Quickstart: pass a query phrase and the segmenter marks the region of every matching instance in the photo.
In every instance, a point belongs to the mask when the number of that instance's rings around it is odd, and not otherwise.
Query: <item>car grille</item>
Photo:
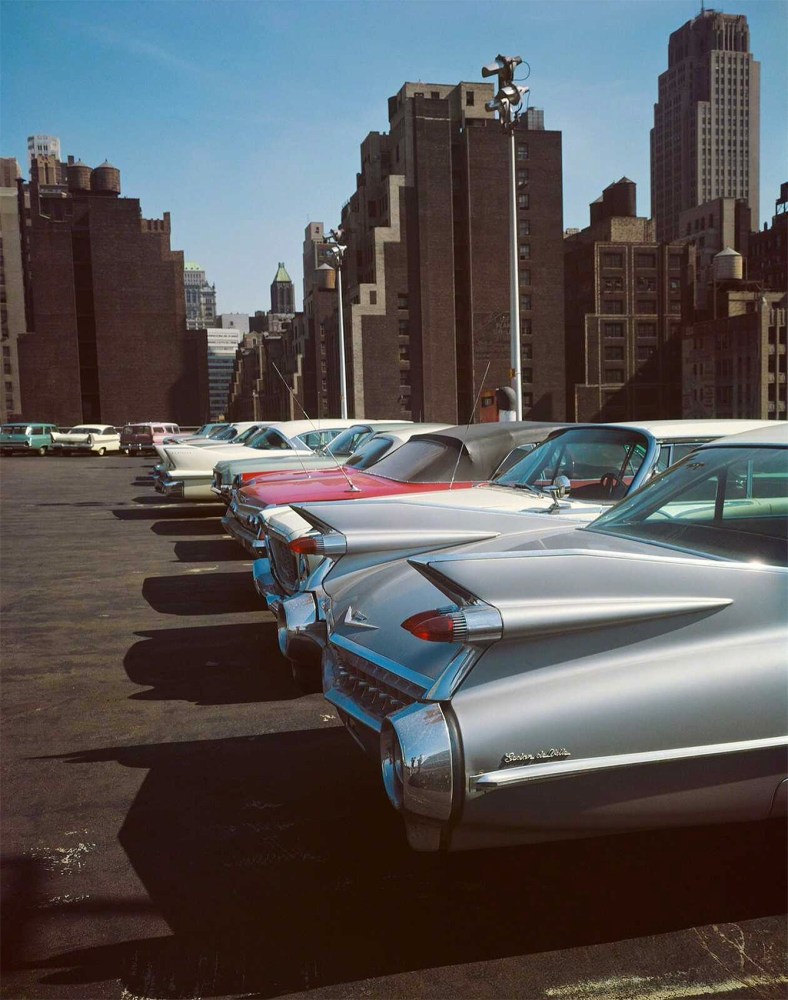
[[[424,695],[424,689],[387,669],[345,649],[332,644],[332,651],[335,657],[334,688],[350,699],[366,713],[381,721],[388,715],[417,701]]]
[[[273,574],[284,590],[288,593],[294,593],[298,588],[299,579],[298,568],[298,557],[290,549],[288,544],[274,534],[269,534],[266,538],[269,557]]]

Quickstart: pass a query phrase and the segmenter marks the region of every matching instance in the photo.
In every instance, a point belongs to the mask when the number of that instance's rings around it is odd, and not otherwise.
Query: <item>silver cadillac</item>
[[[586,526],[550,525],[383,564],[367,571],[324,581],[329,640],[323,656],[324,694],[359,744],[380,761],[383,784],[391,803],[402,815],[409,844],[418,851],[462,850],[675,826],[764,819],[788,812],[788,626],[788,431],[783,425],[707,444]]]

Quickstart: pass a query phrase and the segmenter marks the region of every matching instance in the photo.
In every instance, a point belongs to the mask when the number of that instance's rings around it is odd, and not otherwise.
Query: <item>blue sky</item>
[[[63,151],[94,166],[107,158],[121,170],[124,195],[139,198],[146,218],[172,212],[173,247],[204,266],[217,291],[220,312],[269,309],[269,288],[279,260],[286,261],[300,303],[303,229],[311,219],[335,226],[342,206],[354,191],[360,144],[369,130],[387,131],[387,99],[406,81],[451,83],[481,79],[480,68],[500,51],[519,54],[530,64],[531,105],[545,109],[545,127],[563,131],[564,227],[587,225],[589,205],[609,183],[625,175],[638,182],[638,214],[649,215],[649,136],[659,73],[666,69],[668,35],[700,10],[695,0],[499,0],[495,3],[448,0],[278,0],[184,0],[2,2],[2,156],[15,156],[26,171],[26,137],[34,132],[60,136]],[[720,9],[748,16],[752,48],[762,72],[761,221],[771,218],[780,183],[788,179],[788,8],[785,0],[739,0]]]

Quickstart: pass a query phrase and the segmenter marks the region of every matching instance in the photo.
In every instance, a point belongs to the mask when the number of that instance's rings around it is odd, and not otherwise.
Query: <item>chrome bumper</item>
[[[297,663],[316,668],[320,667],[323,649],[327,641],[327,630],[325,621],[320,616],[318,601],[313,593],[306,591],[278,601],[272,608],[277,619],[277,633],[280,650],[284,656]]]
[[[168,497],[175,498],[184,498],[184,482],[170,479],[160,479],[155,482],[155,487],[156,491],[163,494]]]
[[[231,484],[223,484],[220,486],[211,485],[211,490],[218,499],[227,504],[229,504],[232,498],[233,488]]]
[[[227,512],[222,519],[222,525],[226,533],[240,543],[245,550],[256,559],[264,557],[267,551],[265,539],[261,539],[248,528],[241,524],[233,514]]]

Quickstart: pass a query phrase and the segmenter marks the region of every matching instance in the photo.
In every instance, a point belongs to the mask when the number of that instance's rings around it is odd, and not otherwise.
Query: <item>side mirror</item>
[[[569,493],[571,489],[571,481],[564,475],[558,475],[551,485],[543,488],[544,492],[551,494],[555,500],[561,499]]]

